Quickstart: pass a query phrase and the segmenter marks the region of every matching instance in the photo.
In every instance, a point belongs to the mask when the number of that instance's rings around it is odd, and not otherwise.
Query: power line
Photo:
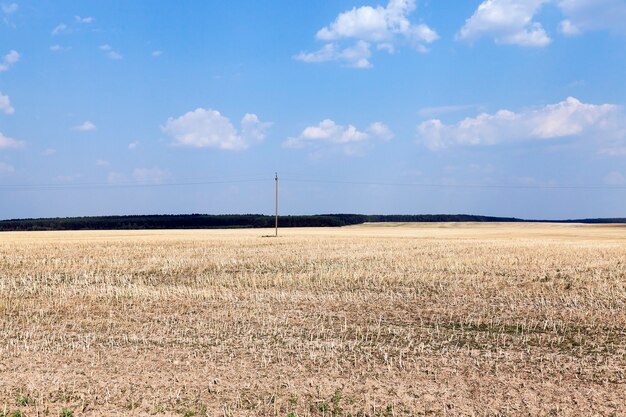
[[[120,183],[111,183],[93,182],[65,184],[54,183],[0,184],[0,190],[64,190],[92,188],[105,189],[151,188],[208,185],[267,182],[275,180],[274,175],[261,174],[252,176],[240,175],[234,175],[211,178],[191,178],[174,181],[148,183],[144,181],[124,181]],[[498,189],[579,190],[626,190],[626,185],[604,185],[598,184],[564,185],[514,184],[459,184],[424,182],[363,181],[337,180],[318,179],[312,178],[282,177],[281,181],[289,183],[309,183],[372,186],[437,188],[470,189]]]
[[[167,187],[188,186],[199,185],[222,184],[244,183],[257,182],[266,182],[270,180],[266,178],[262,179],[220,180],[210,181],[178,182],[144,183],[146,182],[124,183],[117,184],[113,183],[87,183],[65,184],[4,184],[0,185],[0,189],[13,190],[51,190],[97,188],[113,189],[126,188],[150,188]]]
[[[398,186],[420,187],[429,188],[466,188],[470,189],[475,188],[512,189],[618,189],[626,189],[626,185],[553,185],[497,184],[463,184],[429,183],[390,182],[349,181],[335,180],[311,179],[283,178],[282,182],[313,183],[326,183],[335,184],[358,185]]]

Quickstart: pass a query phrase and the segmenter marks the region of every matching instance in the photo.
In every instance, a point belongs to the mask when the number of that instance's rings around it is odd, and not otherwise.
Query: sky
[[[626,0],[241,0],[225,1],[105,0],[0,0],[0,219],[37,217],[127,214],[230,213],[274,213],[274,173],[278,171],[281,214],[361,213],[368,214],[473,214],[546,219],[626,216]]]

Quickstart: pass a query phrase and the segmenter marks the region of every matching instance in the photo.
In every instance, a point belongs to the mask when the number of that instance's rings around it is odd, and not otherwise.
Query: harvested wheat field
[[[274,230],[55,232],[0,233],[0,415],[45,416],[150,415],[179,416],[343,416],[486,415],[626,415],[626,226],[527,224],[368,224],[337,229],[288,229],[278,238],[266,238]]]

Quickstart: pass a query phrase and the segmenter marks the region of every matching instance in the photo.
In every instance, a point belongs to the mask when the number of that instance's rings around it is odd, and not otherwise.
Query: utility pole
[[[275,215],[275,237],[278,237],[278,176],[276,172],[275,181],[275,210],[276,208]]]

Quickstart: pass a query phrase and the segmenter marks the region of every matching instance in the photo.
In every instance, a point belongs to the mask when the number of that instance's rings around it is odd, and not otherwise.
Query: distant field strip
[[[626,415],[626,226],[611,225],[475,223],[380,223],[337,228],[285,229],[278,238],[267,238],[274,230],[182,230],[69,232],[7,232],[0,235],[0,416],[74,415],[259,416],[570,415]]]

